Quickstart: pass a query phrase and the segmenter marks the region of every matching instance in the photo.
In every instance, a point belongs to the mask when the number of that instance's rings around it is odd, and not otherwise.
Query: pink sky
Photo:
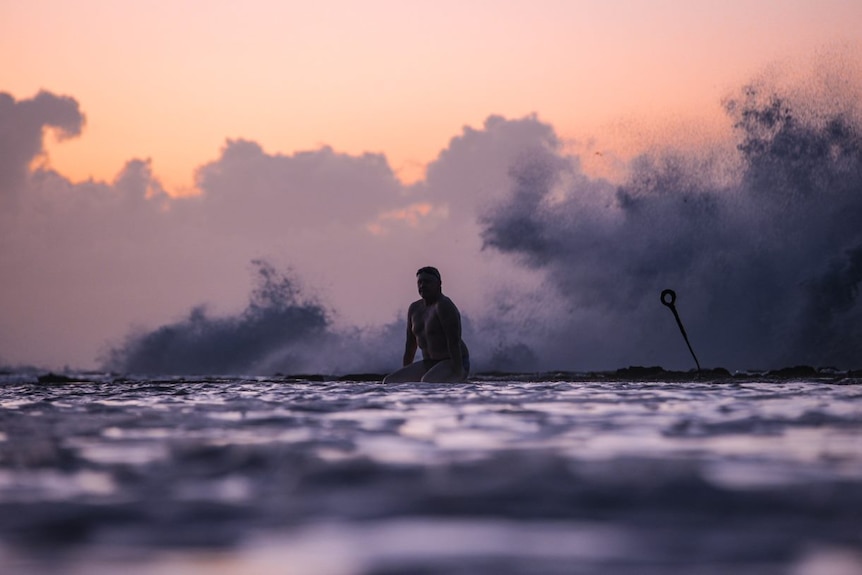
[[[580,180],[580,174],[625,178],[633,155],[667,144],[688,150],[732,133],[721,102],[758,76],[809,77],[817,62],[828,62],[834,78],[862,79],[862,4],[857,0],[705,1],[395,1],[190,1],[0,0],[0,100],[0,142],[10,153],[0,159],[0,215],[0,363],[88,366],[132,329],[149,330],[184,316],[193,305],[208,304],[215,313],[237,313],[248,301],[250,260],[263,257],[280,269],[291,268],[336,314],[339,326],[379,325],[397,320],[415,294],[411,272],[422,265],[440,265],[446,289],[475,321],[493,330],[497,308],[504,305],[509,323],[556,311],[529,294],[548,292],[546,271],[482,246],[489,219],[512,189],[511,170],[527,152],[540,150],[572,165],[573,188],[556,190],[547,201],[574,202],[587,212],[614,203],[606,182]],[[58,173],[28,172],[15,157]],[[75,133],[85,116],[80,135],[59,140],[54,126]],[[595,327],[613,340],[613,325]],[[39,133],[44,135],[44,154],[39,155]],[[593,321],[587,308],[578,321]],[[489,286],[505,292],[489,298]],[[607,361],[636,361],[624,355]]]
[[[82,138],[48,145],[50,164],[74,180],[112,178],[130,157],[152,158],[154,170],[172,193],[191,187],[195,168],[215,157],[226,138],[250,138],[271,152],[289,153],[327,145],[345,153],[383,152],[400,176],[413,181],[463,125],[479,126],[490,113],[516,118],[532,113],[553,124],[563,137],[604,146],[639,146],[638,135],[659,125],[688,127],[695,121],[714,130],[720,98],[769,64],[803,58],[845,42],[859,46],[862,4],[854,0],[691,1],[628,1],[524,0],[409,2],[394,0],[295,2],[252,0],[242,2],[173,0],[140,2],[36,0],[2,3],[0,25],[1,89],[21,99],[45,89],[77,98],[88,119]]]

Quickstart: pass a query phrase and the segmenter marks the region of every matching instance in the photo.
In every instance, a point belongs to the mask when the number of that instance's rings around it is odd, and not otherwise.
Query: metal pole
[[[701,367],[689,341],[687,334],[675,306],[676,295],[674,291],[670,289],[666,289],[662,291],[660,296],[662,304],[668,307],[672,311],[683,337],[696,364],[698,373],[701,371]]]

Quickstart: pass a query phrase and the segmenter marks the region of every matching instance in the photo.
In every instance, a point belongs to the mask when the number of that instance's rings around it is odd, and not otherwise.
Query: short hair
[[[419,269],[416,273],[417,277],[421,274],[426,273],[434,276],[442,283],[440,272],[434,267],[430,266],[426,266]]]

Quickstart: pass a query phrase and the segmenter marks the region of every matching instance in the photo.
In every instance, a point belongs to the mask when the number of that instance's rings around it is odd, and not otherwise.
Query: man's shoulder
[[[453,310],[457,311],[457,307],[451,299],[445,295],[441,295],[437,302],[438,308],[442,308],[446,310]]]

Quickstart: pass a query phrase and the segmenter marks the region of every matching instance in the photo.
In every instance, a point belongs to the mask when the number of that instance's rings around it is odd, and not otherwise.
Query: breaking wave
[[[543,296],[555,314],[565,309],[564,319],[553,321],[555,336],[549,339],[546,359],[602,368],[641,362],[683,366],[690,363],[670,315],[659,304],[659,293],[670,286],[680,293],[679,308],[695,347],[706,351],[707,364],[737,367],[772,367],[797,363],[850,367],[862,365],[862,302],[859,297],[862,268],[862,126],[853,95],[823,91],[819,99],[755,82],[724,103],[739,140],[733,153],[702,154],[698,151],[664,151],[643,155],[633,162],[629,179],[619,187],[586,177],[552,149],[534,150],[511,169],[512,190],[507,199],[490,208],[482,217],[484,246],[515,256],[521,264],[547,272],[551,289]],[[667,345],[674,336],[681,345]]]

